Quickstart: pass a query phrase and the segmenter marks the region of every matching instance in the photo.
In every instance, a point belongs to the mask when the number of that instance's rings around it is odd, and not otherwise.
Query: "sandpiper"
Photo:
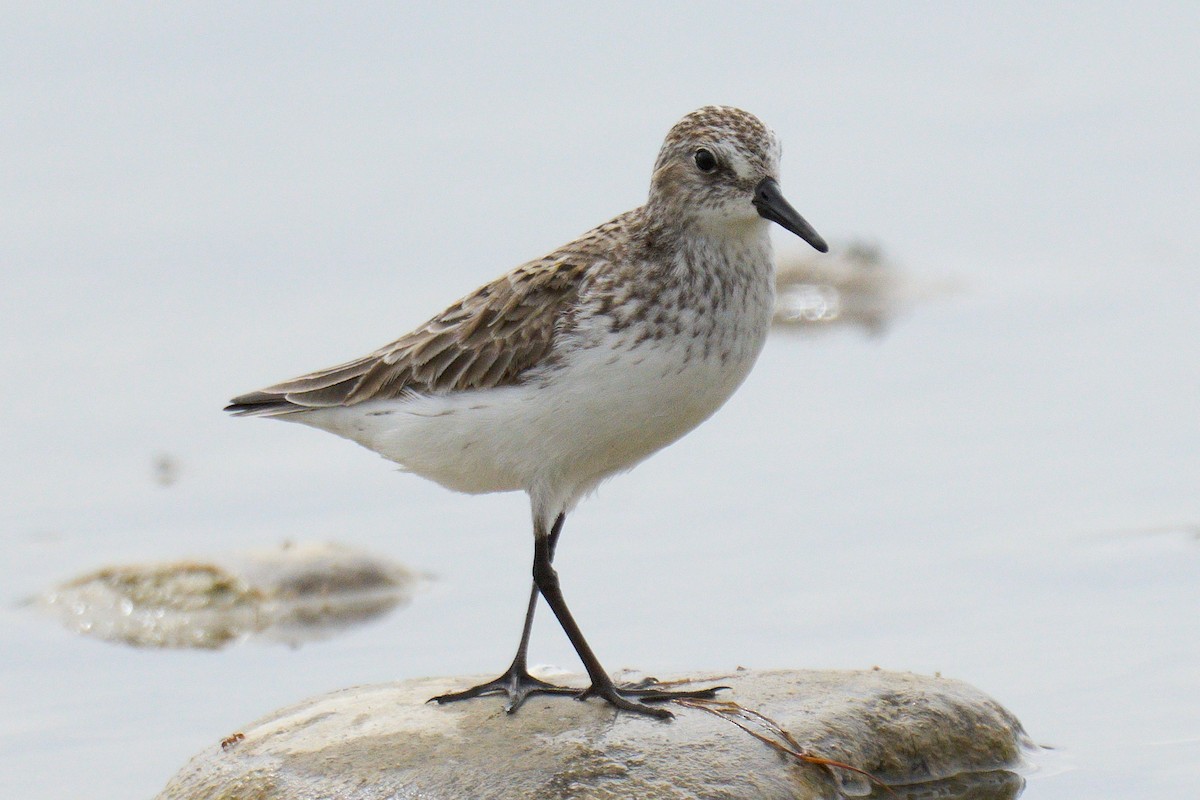
[[[238,415],[260,415],[307,424],[355,441],[415,473],[463,493],[525,490],[532,504],[534,542],[533,583],[516,657],[502,676],[479,686],[432,699],[440,703],[504,693],[511,714],[533,693],[600,697],[617,708],[663,718],[670,712],[646,704],[678,697],[711,697],[717,688],[675,692],[654,684],[617,685],[602,667],[567,608],[552,561],[566,515],[603,480],[634,465],[689,432],[718,409],[744,380],[763,346],[773,311],[775,266],[768,221],[776,222],[824,253],[827,244],[784,198],[778,185],[780,148],[775,135],[752,114],[731,107],[707,106],[689,114],[671,128],[655,162],[647,204],[612,219],[544,257],[523,264],[473,292],[410,333],[364,357],[236,397],[226,409]],[[583,690],[543,682],[528,673],[526,655],[538,595],[545,598],[584,664],[592,685]]]

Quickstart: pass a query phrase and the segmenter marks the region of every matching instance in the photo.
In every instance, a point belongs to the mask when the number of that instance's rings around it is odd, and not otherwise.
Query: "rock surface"
[[[871,795],[871,783],[852,771],[807,763],[749,734],[746,728],[787,748],[787,737],[805,753],[850,764],[890,783],[894,794],[876,787],[874,797],[1014,798],[1024,783],[1014,772],[1030,744],[1017,719],[989,697],[960,681],[875,670],[853,672],[739,671],[734,674],[688,678],[732,687],[709,709],[671,705],[676,719],[666,722],[615,711],[597,701],[544,696],[531,698],[514,716],[503,713],[501,698],[491,697],[442,706],[425,703],[430,696],[478,682],[470,678],[426,679],[348,689],[310,699],[253,723],[196,755],[167,785],[158,800],[256,800],[317,798],[459,800],[642,798],[648,800],[819,798]],[[764,716],[732,711],[739,706]]]
[[[789,329],[809,331],[842,326],[855,326],[874,336],[883,333],[893,319],[916,303],[952,293],[958,288],[952,281],[919,279],[903,271],[888,259],[876,245],[864,242],[852,242],[845,245],[835,244],[828,254],[813,258],[808,255],[781,255],[777,266],[776,303],[773,320],[776,329]]]
[[[37,598],[34,605],[58,618],[69,630],[109,641],[140,647],[216,649],[250,636],[294,643],[323,638],[407,604],[420,578],[404,566],[337,544],[311,543],[291,545],[201,560],[113,566],[94,571],[56,587]]]

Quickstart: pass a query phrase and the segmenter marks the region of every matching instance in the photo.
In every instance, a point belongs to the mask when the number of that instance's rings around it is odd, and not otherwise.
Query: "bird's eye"
[[[694,160],[698,169],[705,173],[709,173],[716,169],[717,165],[717,160],[712,152],[704,148],[700,148],[695,151]]]

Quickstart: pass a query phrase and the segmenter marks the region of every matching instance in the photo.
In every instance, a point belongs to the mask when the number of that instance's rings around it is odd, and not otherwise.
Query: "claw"
[[[538,694],[576,694],[581,690],[577,688],[558,686],[533,677],[523,668],[510,668],[508,671],[495,679],[459,692],[449,693],[430,698],[428,702],[441,704],[496,694],[504,694],[507,698],[504,709],[507,714],[515,713],[528,697]]]
[[[710,699],[715,697],[717,692],[731,687],[721,686],[690,690],[666,690],[655,678],[646,678],[636,683],[619,686],[610,681],[599,684],[595,683],[576,695],[576,699],[583,700],[589,697],[598,697],[619,709],[663,719],[671,719],[674,715],[665,709],[649,707],[647,703],[664,702],[680,698],[697,699]]]

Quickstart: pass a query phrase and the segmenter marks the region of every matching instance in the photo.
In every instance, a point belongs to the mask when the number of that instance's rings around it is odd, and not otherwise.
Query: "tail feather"
[[[224,410],[235,416],[277,416],[297,412],[304,410],[304,406],[293,403],[284,396],[265,392],[252,392],[233,398]]]
[[[373,356],[361,359],[235,397],[224,410],[236,416],[277,416],[300,412],[311,409],[342,405],[346,403],[351,393],[361,380],[363,375],[376,360]]]

